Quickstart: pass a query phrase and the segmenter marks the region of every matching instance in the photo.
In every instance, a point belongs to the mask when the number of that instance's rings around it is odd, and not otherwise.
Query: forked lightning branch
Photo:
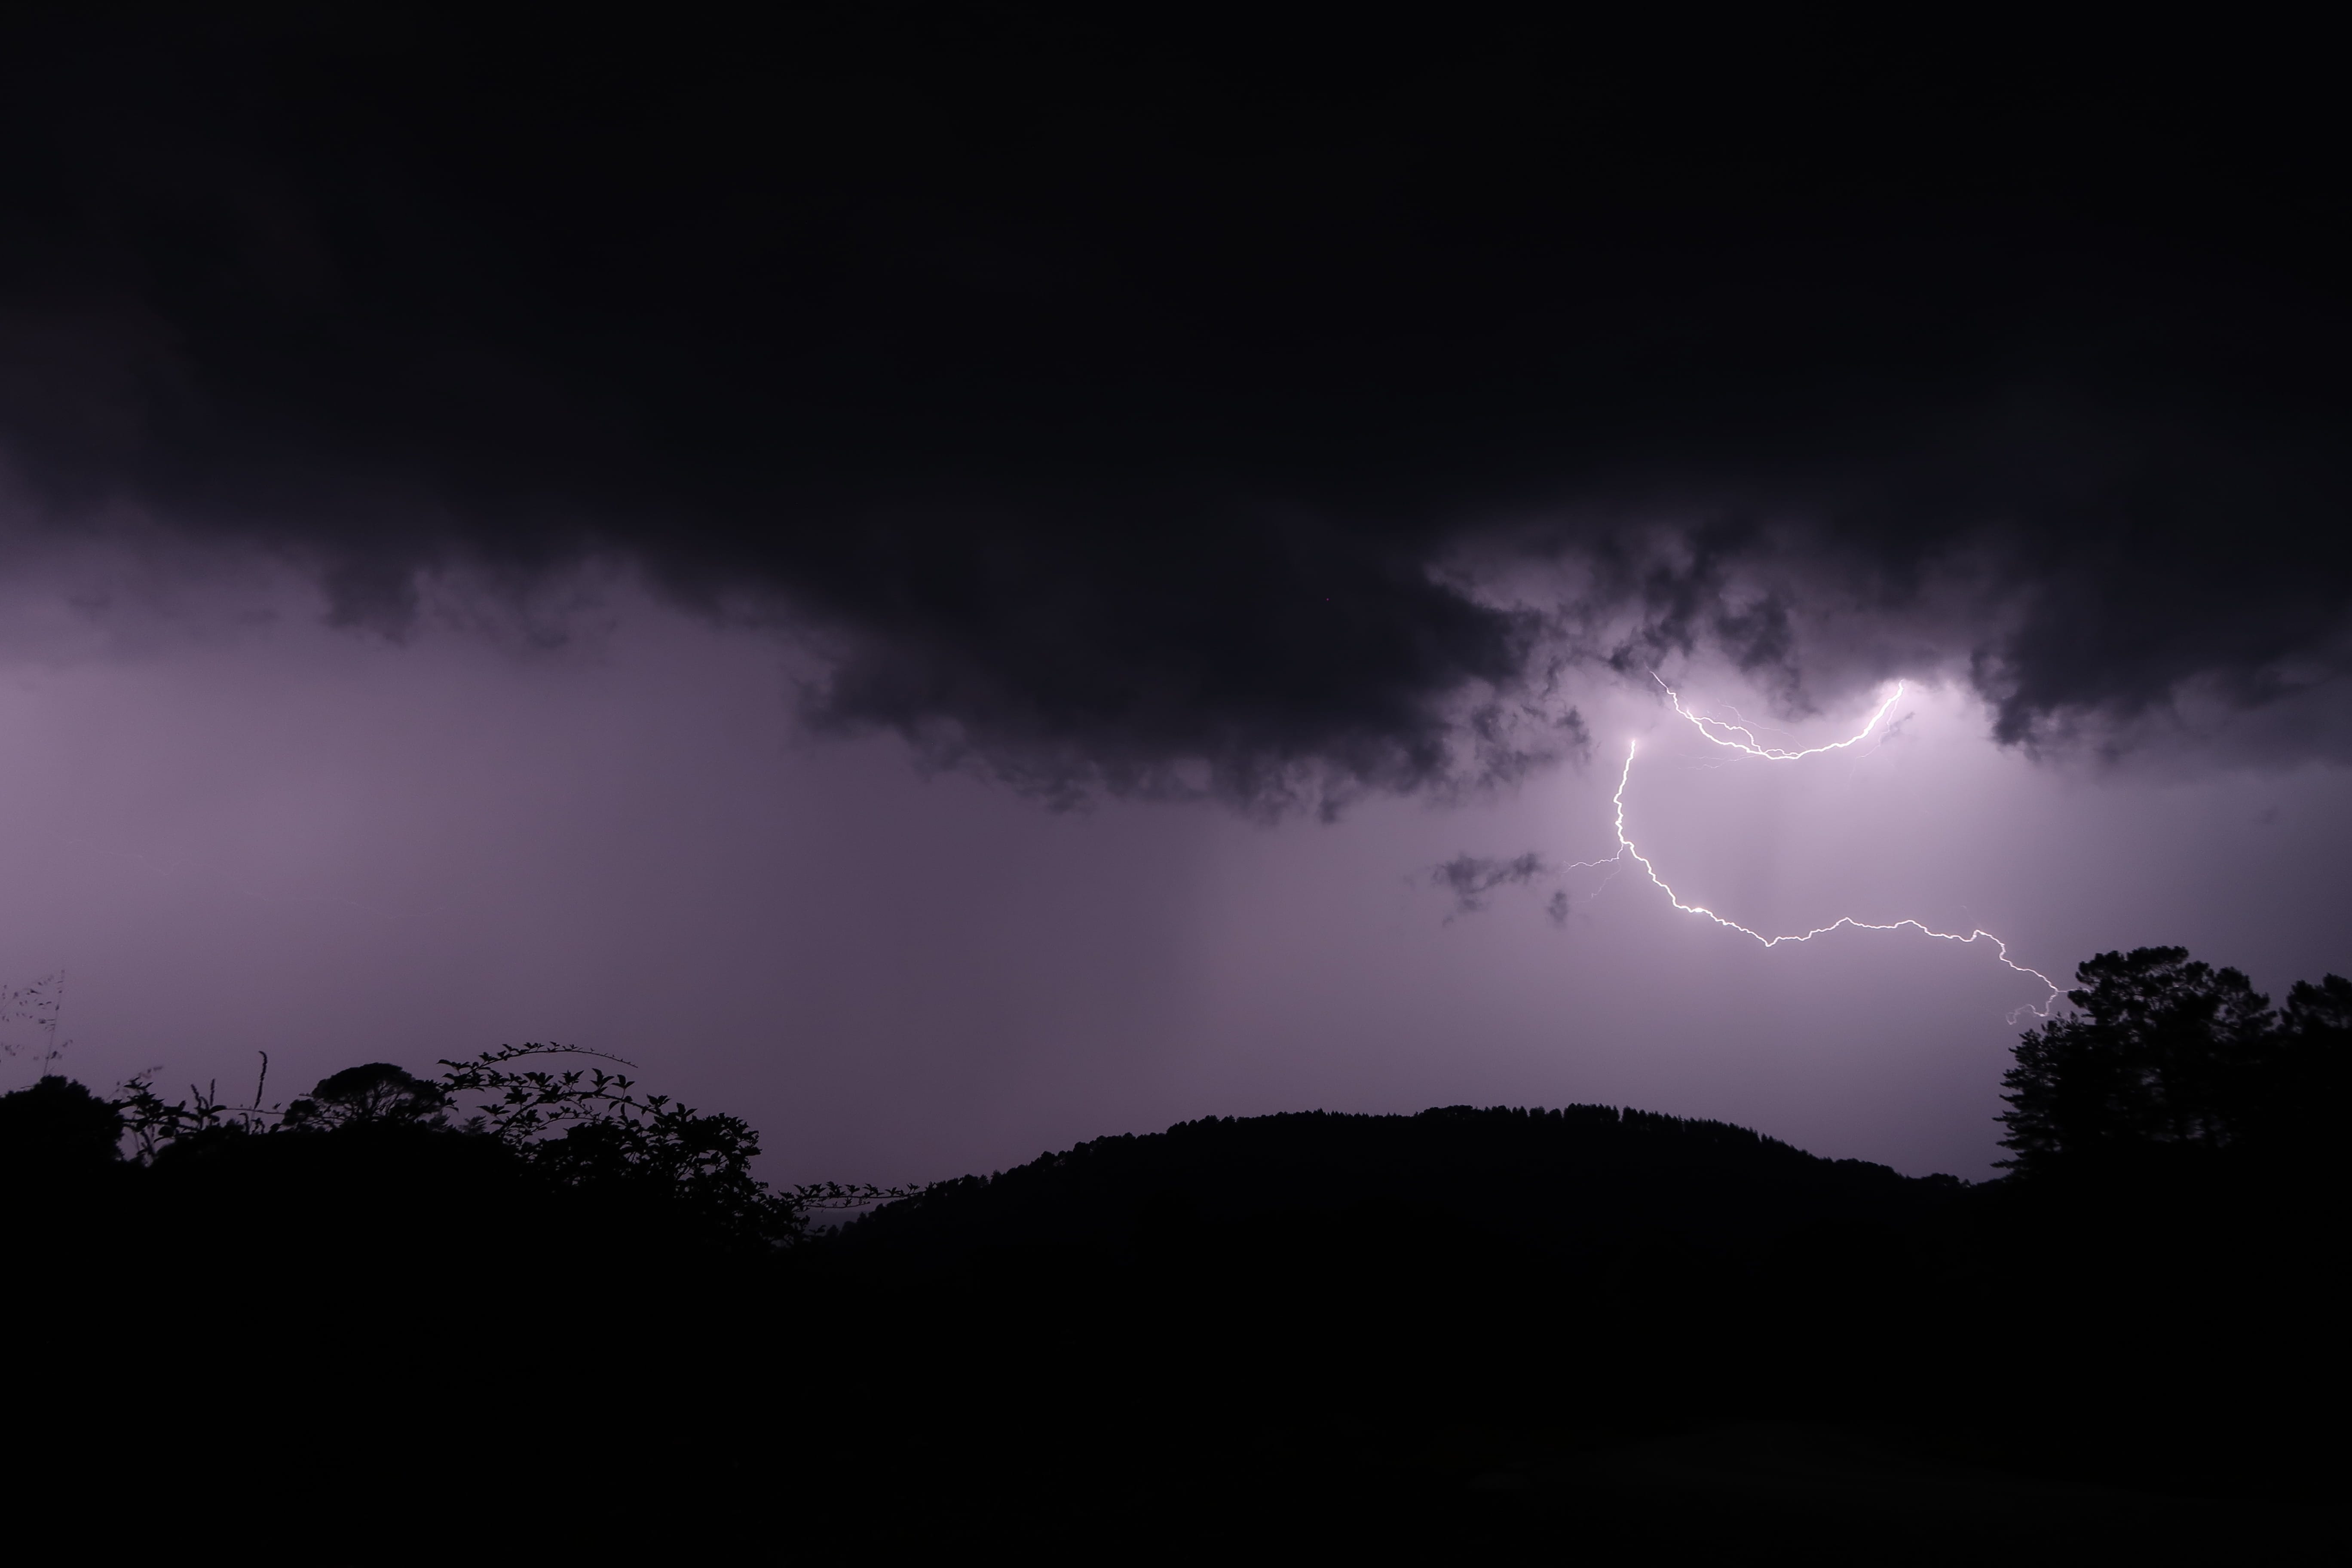
[[[2004,967],[2042,983],[2047,993],[2040,1005],[2021,1007],[2010,1014],[2011,1022],[2027,1012],[2045,1018],[2063,992],[2045,973],[2012,960],[2003,940],[1979,928],[1965,933],[1935,930],[1914,919],[1875,923],[1849,915],[1804,931],[1769,935],[1733,920],[1703,904],[1685,901],[1660,874],[1655,865],[1641,852],[1627,832],[1625,798],[1639,742],[1630,741],[1613,802],[1617,853],[1601,860],[1574,863],[1584,868],[1635,862],[1678,910],[1706,919],[1725,930],[1750,938],[1769,949],[1786,943],[1801,943],[1846,929],[1869,931],[1906,931],[1964,945],[1989,942]],[[1766,763],[1797,763],[1814,756],[1848,750],[1867,738],[1901,698],[1906,687],[1902,682],[1853,736],[1827,745],[1795,751],[1764,745],[1750,728],[1693,712],[1660,680],[1675,710],[1710,743]]]

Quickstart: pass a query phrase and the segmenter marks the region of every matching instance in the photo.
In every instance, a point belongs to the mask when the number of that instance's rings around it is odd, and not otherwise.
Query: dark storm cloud
[[[1501,887],[1525,884],[1549,870],[1538,854],[1529,851],[1506,860],[1463,854],[1436,867],[1431,874],[1432,884],[1444,889],[1453,896],[1455,914],[1476,912],[1486,908],[1490,895]]]
[[[1650,70],[1631,43],[1595,37],[1212,38],[1169,22],[1093,37],[1013,11],[934,27],[878,9],[754,34],[638,21],[503,30],[407,8],[340,9],[310,21],[18,20],[5,44],[5,253],[0,253],[0,439],[27,509],[64,529],[130,511],[309,563],[345,621],[396,630],[415,611],[418,573],[457,564],[520,586],[594,555],[629,558],[687,603],[814,627],[830,672],[808,698],[820,724],[902,730],[938,762],[977,763],[1045,794],[1205,789],[1261,805],[1505,779],[1581,744],[1562,669],[1727,654],[1800,707],[1826,686],[1936,667],[1966,670],[2015,742],[2129,722],[2195,691],[2224,709],[2264,706],[2338,679],[2348,662],[2340,195],[2295,160],[2333,139],[2297,82],[2269,80],[2262,115],[2229,120],[2230,80],[2106,54],[1989,75],[1829,55],[1801,37]],[[1481,584],[1549,563],[1577,586],[1508,601]]]

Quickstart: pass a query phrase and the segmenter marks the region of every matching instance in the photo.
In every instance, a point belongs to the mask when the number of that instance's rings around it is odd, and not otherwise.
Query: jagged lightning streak
[[[1653,672],[1675,710],[1712,742],[1768,761],[1792,762],[1815,755],[1848,749],[1863,741],[1901,698],[1908,683],[1898,682],[1894,691],[1856,734],[1844,741],[1794,752],[1759,745],[1754,732],[1743,725],[1732,724],[1693,713],[1682,706],[1678,695]],[[1745,742],[1724,739],[1714,732],[1716,729],[1748,737]]]
[[[1768,936],[1703,906],[1684,901],[1626,834],[1624,797],[1639,741],[1631,741],[1613,801],[1618,854],[1603,860],[1574,863],[1577,867],[1620,866],[1630,857],[1679,910],[1704,917],[1725,929],[1746,935],[1769,949],[1785,942],[1802,942],[1846,928],[1863,931],[1914,931],[1926,936],[1969,946],[1980,940],[1992,943],[2000,963],[2014,972],[2039,980],[2048,990],[2041,1005],[2017,1008],[2009,1015],[2011,1023],[2028,1012],[2045,1018],[2063,992],[2045,973],[2011,959],[2005,942],[1980,928],[1965,934],[1934,930],[1913,919],[1886,923],[1866,922],[1850,916],[1802,933]],[[1901,698],[1906,684],[1901,682],[1856,734],[1842,742],[1796,752],[1764,746],[1750,729],[1694,713],[1683,706],[1677,693],[1659,680],[1675,710],[1712,743],[1769,762],[1790,762],[1853,747],[1867,737]]]

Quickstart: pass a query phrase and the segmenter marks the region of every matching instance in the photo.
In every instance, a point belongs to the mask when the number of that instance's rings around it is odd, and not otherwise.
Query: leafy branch
[[[153,1090],[152,1071],[140,1074],[118,1086],[121,1098],[112,1103],[133,1146],[133,1159],[150,1164],[165,1145],[203,1133],[229,1130],[250,1131],[261,1130],[260,1116],[280,1114],[276,1110],[227,1104],[218,1098],[216,1080],[201,1089],[191,1084],[189,1100],[167,1103]]]
[[[64,970],[58,970],[21,985],[0,986],[0,1029],[28,1024],[40,1037],[41,1076],[47,1077],[58,1058],[73,1042],[69,1039],[60,1041],[58,1035],[66,978]],[[0,1055],[15,1058],[27,1047],[20,1039],[0,1036]]]
[[[497,1138],[562,1184],[662,1194],[740,1235],[782,1244],[800,1238],[814,1211],[856,1209],[911,1195],[921,1188],[835,1183],[804,1184],[780,1194],[750,1175],[749,1164],[759,1152],[759,1134],[737,1117],[702,1114],[664,1095],[640,1094],[635,1079],[596,1065],[573,1068],[510,1066],[528,1058],[591,1057],[632,1068],[625,1059],[572,1046],[530,1043],[483,1052],[470,1062],[444,1059],[438,1086],[452,1102],[463,1095],[477,1101],[462,1130]]]

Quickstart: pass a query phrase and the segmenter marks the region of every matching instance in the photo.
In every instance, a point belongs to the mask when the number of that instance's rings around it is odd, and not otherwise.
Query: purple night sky
[[[2056,980],[2097,951],[2178,943],[2270,989],[2352,967],[2352,544],[2342,197],[2263,149],[2335,144],[2306,92],[2224,121],[2177,82],[2057,63],[1983,113],[1802,47],[1675,75],[1715,116],[1685,125],[1579,30],[1431,53],[1411,31],[1349,55],[1326,37],[1055,42],[977,13],[942,41],[782,15],[731,43],[573,16],[562,35],[421,9],[342,26],[194,14],[138,31],[47,17],[0,28],[0,974],[7,985],[63,971],[65,1071],[248,1093],[266,1049],[271,1100],[369,1059],[417,1068],[505,1042],[553,1038],[633,1059],[649,1085],[759,1127],[771,1179],[922,1182],[1207,1114],[1600,1101],[1748,1124],[1820,1153],[1982,1178],[1992,1171],[1999,1072],[2039,988],[1977,947],[1853,931],[1770,951],[1675,909],[1613,850],[1612,795],[1635,739],[1627,829],[1684,898],[1776,932],[1854,919],[1990,931]],[[1712,748],[1664,704],[1661,678],[1696,707],[1811,747],[1851,735],[1899,679],[1912,684],[1863,745],[1783,766]],[[1730,145],[1723,89],[1766,78],[1770,103]]]
[[[248,1090],[262,1048],[285,1092],[356,1059],[410,1065],[520,1037],[562,1039],[631,1058],[653,1081],[763,1128],[773,1176],[911,1181],[1000,1167],[1087,1137],[1198,1117],[1306,1108],[1408,1111],[1436,1103],[1620,1103],[1748,1123],[1822,1153],[1984,1176],[2013,1010],[2042,998],[1983,949],[1852,931],[1771,952],[1671,910],[1637,870],[1545,872],[1463,909],[1431,873],[1454,856],[1601,858],[1624,739],[1645,742],[1628,795],[1628,829],[1678,889],[1764,930],[1801,930],[1847,913],[2000,933],[2020,961],[2063,977],[2092,950],[2170,941],[2244,967],[2268,987],[2346,964],[2352,927],[2328,911],[2352,865],[2340,766],[2239,766],[2208,749],[2105,766],[2073,754],[2040,762],[1990,742],[1982,706],[1952,683],[1906,693],[1882,742],[1785,766],[1733,759],[1697,742],[1642,681],[1596,674],[1577,689],[1591,754],[1462,799],[1370,798],[1330,822],[1252,819],[1211,801],[1118,801],[1059,813],[969,773],[922,773],[896,738],[812,738],[793,719],[793,645],[770,630],[728,629],[663,605],[616,574],[579,582],[533,628],[450,589],[404,643],[321,625],[316,593],[289,574],[179,563],[164,593],[134,557],[90,554],[13,577],[5,668],[0,974],[66,971],[70,1070],[109,1083],[145,1068]],[[1694,705],[1764,707],[1736,674],[1696,668],[1681,682]],[[1850,734],[1870,705],[1858,698],[1787,729],[1808,745]]]

